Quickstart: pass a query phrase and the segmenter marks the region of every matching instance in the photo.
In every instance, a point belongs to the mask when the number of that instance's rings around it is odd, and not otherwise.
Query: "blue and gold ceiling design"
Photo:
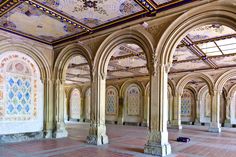
[[[79,38],[79,37],[112,27],[133,20],[147,16],[153,16],[158,12],[192,1],[186,0],[4,0],[0,0],[0,29],[7,31],[26,37],[45,43],[52,45]]]

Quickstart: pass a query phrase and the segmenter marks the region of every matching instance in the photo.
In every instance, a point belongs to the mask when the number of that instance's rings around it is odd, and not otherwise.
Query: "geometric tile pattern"
[[[109,87],[106,92],[106,114],[117,114],[118,100],[118,94],[115,88],[113,87]]]
[[[193,105],[194,101],[194,99],[193,95],[191,91],[187,89],[184,89],[183,94],[181,100],[181,115],[184,116],[191,116],[191,109]]]
[[[139,89],[137,85],[136,84],[132,84],[126,89],[128,89],[125,97],[127,99],[128,113],[129,116],[136,116],[140,115],[140,110],[141,100],[140,100],[141,98],[141,94]]]
[[[6,82],[7,82],[6,86],[7,102],[6,100],[7,106],[6,104],[7,114],[10,115],[30,115],[32,111],[31,112],[32,107],[31,102],[31,90],[32,92],[31,85],[31,79],[29,78],[25,78],[14,76],[7,76],[6,78]]]
[[[23,54],[16,52],[5,52],[0,57],[0,64],[1,62],[0,71],[0,119],[7,121],[14,121],[31,120],[37,118],[38,100],[38,94],[37,89],[38,77],[39,71],[35,68],[37,67],[33,61],[27,56]]]

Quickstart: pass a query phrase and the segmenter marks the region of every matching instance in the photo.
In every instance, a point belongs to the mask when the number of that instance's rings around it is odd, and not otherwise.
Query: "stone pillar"
[[[156,155],[161,156],[165,156],[171,154],[171,147],[168,141],[167,122],[168,117],[167,104],[168,106],[167,94],[168,82],[167,84],[168,76],[168,70],[166,66],[165,65],[161,65],[157,67],[159,69],[155,69],[150,78],[150,105],[149,112],[150,110],[149,125],[149,129],[148,140],[144,148],[144,152],[148,154]]]
[[[44,81],[43,79],[44,89],[44,105],[45,103],[44,108],[44,137],[47,138],[52,138],[53,129],[54,125],[53,120],[53,85],[51,80],[45,79]]]
[[[196,98],[196,105],[195,116],[195,120],[194,124],[196,125],[200,125],[200,102],[199,98]]]
[[[123,111],[124,107],[123,109],[124,104],[123,106],[124,101],[123,103],[124,100],[121,96],[119,99],[118,113],[118,122],[116,122],[120,125],[123,125],[124,120]]]
[[[148,102],[149,100],[148,99],[149,95],[146,95],[150,92],[146,93],[144,93],[144,106],[143,119],[142,126],[148,126],[148,124],[147,123],[149,118],[148,117],[148,110],[149,112],[148,108],[149,108]]]
[[[85,102],[83,97],[81,92],[81,104],[80,105],[81,107],[80,112],[81,110],[80,117],[80,122],[84,122],[85,120],[85,103],[83,102]]]
[[[92,98],[91,111],[91,119],[90,126],[89,135],[87,138],[87,143],[97,145],[107,144],[108,142],[108,136],[106,135],[105,116],[105,95],[106,83],[105,76],[103,76],[99,75],[95,77],[92,82],[91,94]]]
[[[169,92],[170,95],[168,101],[168,114],[169,112],[168,117],[168,126],[171,126],[171,122],[173,118],[173,99],[172,90],[170,94]]]
[[[56,125],[54,130],[53,137],[58,138],[67,137],[68,135],[68,133],[65,127],[64,118],[64,89],[64,80],[62,81],[58,79],[54,81],[54,104],[55,104],[54,108],[55,116],[55,121],[54,119],[55,125]]]
[[[183,95],[178,92],[177,91],[173,98],[174,99],[173,106],[173,118],[171,122],[171,128],[182,129],[181,120],[181,96]]]
[[[231,113],[230,115],[231,109],[231,97],[229,96],[227,97],[226,98],[226,117],[224,126],[231,127]]]
[[[212,98],[211,105],[212,110],[211,113],[211,121],[209,129],[209,133],[210,132],[218,133],[221,132],[220,116],[220,99],[221,91],[219,91],[215,90],[214,93],[211,93],[211,100]]]

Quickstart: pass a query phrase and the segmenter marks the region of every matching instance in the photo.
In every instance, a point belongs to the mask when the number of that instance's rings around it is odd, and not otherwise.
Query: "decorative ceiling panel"
[[[51,45],[55,45],[87,35],[125,23],[145,17],[154,16],[158,13],[193,1],[185,0],[109,0],[5,0],[0,2],[0,29],[1,29]]]
[[[95,1],[85,0],[36,0],[49,7],[54,9],[59,12],[81,23],[86,26],[91,28],[95,28],[113,21],[133,15],[144,10],[138,3],[133,0],[99,0]]]
[[[198,61],[185,62],[173,64],[172,69],[171,67],[171,72],[181,71],[185,71],[189,70],[187,71],[202,69],[210,68],[210,66],[205,63],[205,62],[201,60],[196,60]]]
[[[74,34],[79,33],[82,31],[80,28],[76,28],[72,25],[67,24],[60,21],[50,16],[49,16],[42,11],[24,2],[15,8],[4,15],[0,18],[0,27],[7,30],[15,32],[19,32],[25,35],[25,36],[34,37],[38,38],[40,40],[44,40],[47,42],[51,42],[58,39]]]
[[[174,54],[173,59],[174,61],[178,61],[189,60],[196,59],[200,58],[196,56],[191,50],[184,46],[185,47],[181,47],[177,48]]]
[[[176,1],[174,0],[154,0],[154,1],[157,5],[161,5],[166,3]]]
[[[187,36],[193,41],[196,41],[203,40],[211,38],[220,37],[224,35],[228,35],[236,33],[235,32],[234,30],[226,26],[221,25],[217,24],[213,24],[211,25],[207,25],[200,27],[197,28],[189,32]]]
[[[216,63],[219,67],[223,67],[228,66],[236,65],[236,56],[225,56],[223,57],[224,56],[220,57],[211,58],[212,61]]]

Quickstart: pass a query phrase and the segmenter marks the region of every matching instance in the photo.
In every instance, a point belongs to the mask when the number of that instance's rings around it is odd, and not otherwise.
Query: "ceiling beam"
[[[225,35],[218,37],[210,38],[202,40],[197,41],[193,41],[192,44],[196,44],[194,45],[201,44],[210,42],[217,41],[227,39],[233,38],[236,37],[236,34],[231,34],[229,35]],[[179,44],[177,47],[178,48],[186,46],[183,44]]]

